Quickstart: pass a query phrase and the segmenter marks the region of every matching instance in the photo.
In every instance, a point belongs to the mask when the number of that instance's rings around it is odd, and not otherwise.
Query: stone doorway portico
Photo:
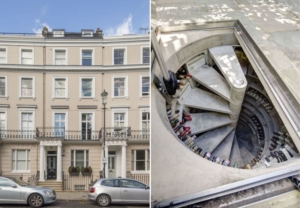
[[[39,157],[40,163],[40,175],[39,181],[43,181],[51,179],[56,179],[56,181],[61,182],[62,180],[62,143],[60,139],[56,139],[58,140],[41,140],[40,143],[40,153]]]

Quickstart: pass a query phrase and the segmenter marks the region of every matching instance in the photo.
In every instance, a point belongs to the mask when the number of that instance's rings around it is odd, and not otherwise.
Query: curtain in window
[[[1,96],[5,96],[5,77],[0,77],[0,94]]]
[[[65,65],[66,63],[66,52],[63,50],[56,50],[55,53],[55,65]]]
[[[125,96],[125,78],[115,78],[114,81],[114,96]]]
[[[22,64],[33,64],[33,54],[32,50],[22,50],[22,55],[21,53],[22,60]]]
[[[0,63],[5,63],[6,61],[6,49],[0,49]]]
[[[66,91],[65,87],[66,81],[65,79],[55,79],[55,96],[58,97],[62,97],[66,96]]]
[[[22,96],[26,96],[28,97],[33,96],[33,89],[32,78],[22,78],[21,83],[21,88],[22,86],[21,92],[22,90]]]
[[[91,97],[92,95],[92,79],[82,79],[82,96],[87,97]]]

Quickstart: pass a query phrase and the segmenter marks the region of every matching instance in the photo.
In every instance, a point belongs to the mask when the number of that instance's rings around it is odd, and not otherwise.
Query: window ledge
[[[35,100],[37,98],[35,97],[26,97],[22,96],[18,98],[20,99],[18,100],[23,99],[31,99]]]
[[[70,97],[52,97],[52,100],[59,99],[66,99],[68,102],[69,98]]]
[[[16,173],[20,174],[25,173],[31,173],[31,171],[26,171],[24,170],[20,171],[22,170],[18,171],[12,171],[10,172],[11,174]]]
[[[6,96],[0,96],[0,98],[4,98],[8,99],[10,97]]]
[[[149,176],[150,172],[151,171],[131,171],[131,174],[148,174]]]
[[[111,98],[113,99],[111,100],[116,99],[127,99],[128,101],[129,97],[130,96],[116,96]]]
[[[79,97],[79,100],[84,99],[93,99],[95,102],[96,98],[94,97]]]
[[[140,96],[140,99],[147,98],[151,97],[148,95],[146,96]]]

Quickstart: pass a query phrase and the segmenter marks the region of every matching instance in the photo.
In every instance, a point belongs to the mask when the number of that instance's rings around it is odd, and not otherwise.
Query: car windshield
[[[8,177],[8,178],[17,184],[21,186],[27,186],[30,185],[26,182],[15,178]]]

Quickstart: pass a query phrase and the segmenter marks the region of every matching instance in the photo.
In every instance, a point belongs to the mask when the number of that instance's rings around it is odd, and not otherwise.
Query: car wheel
[[[43,207],[42,206],[44,202],[43,197],[39,194],[34,194],[30,195],[30,196],[28,200],[28,202],[31,207],[35,207],[35,208],[39,207]]]
[[[101,206],[105,207],[110,205],[111,201],[110,197],[108,195],[102,194],[100,196],[99,195],[97,199],[97,203],[100,207]]]

